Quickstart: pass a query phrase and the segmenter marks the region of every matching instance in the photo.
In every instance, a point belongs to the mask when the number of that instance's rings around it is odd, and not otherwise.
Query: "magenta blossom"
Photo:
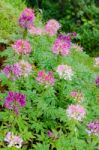
[[[96,122],[90,122],[87,126],[87,130],[88,128],[87,133],[90,135],[94,135],[99,137],[99,121],[94,121]]]
[[[8,143],[8,147],[12,147],[13,146],[17,148],[21,148],[22,147],[23,139],[19,136],[14,135],[12,132],[8,132],[6,135],[5,139],[3,140]]]
[[[15,92],[10,91],[5,99],[4,106],[9,109],[13,110],[17,115],[19,111],[19,109],[18,111],[19,107],[24,107],[26,104],[26,96],[23,94]]]
[[[30,28],[33,24],[34,18],[35,20],[35,15],[33,10],[29,8],[25,8],[21,14],[19,19],[19,23],[20,27],[25,28]]]
[[[51,72],[45,73],[45,71],[39,71],[38,73],[38,77],[35,79],[38,81],[42,84],[47,85],[54,85],[54,80],[53,73]]]
[[[96,79],[96,85],[99,86],[99,75]]]
[[[53,53],[58,55],[59,54],[63,55],[61,56],[65,56],[69,55],[70,51],[69,52],[71,45],[71,40],[69,36],[60,35],[55,41],[53,46],[52,49]]]
[[[76,104],[78,105],[72,105],[74,104],[70,105],[69,106],[66,111],[68,117],[75,120],[79,121],[83,121],[82,120],[85,116],[86,112],[83,106]]]
[[[49,35],[50,36],[51,36],[55,35],[61,26],[60,26],[59,22],[54,19],[50,19],[52,20],[49,20],[45,26],[45,33]]]
[[[12,47],[15,51],[17,54],[29,54],[30,53],[32,49],[30,43],[29,42],[25,40],[20,39],[16,41],[12,46]]]

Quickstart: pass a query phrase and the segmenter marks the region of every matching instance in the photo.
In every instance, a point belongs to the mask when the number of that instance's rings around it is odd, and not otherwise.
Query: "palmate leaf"
[[[49,150],[49,144],[42,144],[38,143],[37,145],[33,145],[33,146],[35,149],[36,150]]]

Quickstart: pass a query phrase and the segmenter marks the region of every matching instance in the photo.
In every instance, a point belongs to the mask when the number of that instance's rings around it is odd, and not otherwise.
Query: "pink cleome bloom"
[[[38,28],[34,26],[32,26],[29,30],[30,34],[37,35],[41,35],[45,32],[44,31],[42,28]]]
[[[84,108],[85,107],[81,107],[83,106],[76,104],[78,105],[72,105],[74,104],[70,105],[69,106],[66,111],[68,117],[78,121],[82,121],[82,120],[85,116],[86,112]]]
[[[35,79],[38,81],[42,84],[47,85],[54,85],[54,80],[53,73],[51,72],[45,73],[45,71],[39,71],[38,73],[38,77]]]
[[[32,49],[30,43],[29,42],[25,40],[20,39],[16,41],[12,46],[12,47],[15,51],[17,54],[29,54],[30,53]]]
[[[17,115],[19,111],[18,108],[20,107],[24,107],[26,104],[26,96],[23,94],[15,92],[10,91],[5,99],[4,105],[6,109],[7,108],[13,110]]]
[[[19,19],[19,23],[20,27],[25,28],[30,28],[33,24],[34,18],[35,20],[35,15],[33,10],[29,8],[25,8],[21,14]]]
[[[65,79],[66,80],[72,80],[73,72],[71,67],[67,65],[61,64],[63,65],[59,65],[57,68],[57,70],[56,70],[60,77],[61,78]]]
[[[55,41],[53,45],[52,50],[53,53],[58,55],[59,54],[63,55],[61,56],[65,56],[69,55],[70,51],[69,52],[71,45],[71,38],[69,36],[61,35],[55,40]]]
[[[54,19],[50,19],[52,20],[49,20],[45,26],[45,30],[44,28],[46,34],[47,34],[51,36],[55,35],[61,26],[59,25],[61,24],[57,23],[59,22]]]
[[[96,57],[95,60],[95,66],[98,66],[99,68],[99,57]]]
[[[88,128],[87,133],[90,135],[94,135],[98,137],[99,137],[99,121],[93,121],[95,122],[90,122],[87,126],[87,130]]]
[[[82,102],[84,100],[84,96],[82,92],[74,91],[73,90],[70,94],[71,96],[77,100],[77,102]]]
[[[16,68],[20,68],[20,76],[26,77],[31,73],[32,69],[32,65],[27,62],[27,61],[22,60],[14,65],[16,65],[18,67]]]
[[[8,143],[8,147],[12,147],[13,146],[17,148],[21,148],[22,146],[23,141],[21,137],[19,136],[14,135],[12,132],[8,132],[6,135],[6,138],[5,136],[4,141]]]

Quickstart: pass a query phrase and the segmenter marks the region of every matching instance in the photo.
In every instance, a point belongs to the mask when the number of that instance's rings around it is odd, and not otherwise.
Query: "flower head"
[[[17,115],[19,111],[18,110],[19,107],[24,107],[26,104],[26,96],[23,94],[15,92],[10,91],[9,93],[8,91],[8,94],[6,98],[5,99],[4,106],[9,109],[13,110]]]
[[[30,33],[34,35],[42,35],[44,32],[42,28],[38,28],[34,26],[32,26],[29,30]]]
[[[96,122],[90,122],[87,126],[88,131],[87,129],[87,131],[89,135],[94,135],[99,137],[99,121],[94,121]]]
[[[99,57],[96,57],[95,60],[95,66],[99,66]]]
[[[29,54],[31,51],[31,46],[28,41],[20,39],[16,41],[12,46],[13,50],[14,49],[17,54]]]
[[[25,28],[30,28],[33,24],[34,18],[35,20],[35,15],[33,10],[29,8],[25,8],[21,14],[19,19],[19,23],[20,27]]]
[[[66,80],[72,80],[73,72],[71,67],[67,65],[62,65],[64,64],[60,65],[57,67],[57,73],[59,74],[60,78],[62,78]]]
[[[70,53],[69,50],[71,46],[71,40],[69,36],[60,35],[55,41],[52,48],[53,53],[59,55],[57,54],[62,54],[60,55],[65,56],[69,54]]]
[[[8,78],[12,80],[16,80],[20,75],[20,67],[19,67],[15,64],[13,65],[9,65],[5,66],[3,70],[2,71],[7,77]]]
[[[51,72],[45,73],[45,71],[39,71],[38,73],[38,77],[35,79],[38,81],[42,84],[47,85],[54,85],[54,80],[53,73]]]
[[[59,25],[61,24],[57,23],[59,22],[54,19],[50,19],[52,20],[49,20],[45,26],[45,33],[46,33],[51,36],[55,35],[61,26]]]
[[[96,85],[99,86],[99,77],[97,77],[96,80]]]
[[[83,106],[76,104],[78,105],[72,105],[74,104],[70,105],[69,106],[66,111],[68,117],[78,121],[82,121],[82,120],[85,116],[86,112]]]
[[[5,139],[3,140],[8,143],[8,147],[12,147],[13,146],[17,148],[21,148],[22,146],[23,141],[21,137],[19,136],[14,135],[12,132],[8,132],[6,135]]]
[[[27,62],[28,61],[21,60],[21,61],[15,64],[19,69],[20,67],[20,76],[26,77],[31,73],[32,69],[32,65]]]

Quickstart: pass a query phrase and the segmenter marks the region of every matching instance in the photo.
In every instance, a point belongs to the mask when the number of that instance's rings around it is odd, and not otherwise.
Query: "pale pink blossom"
[[[54,19],[50,19],[52,20],[49,20],[45,26],[45,33],[51,36],[55,35],[61,26],[60,26],[59,22]]]
[[[61,78],[65,79],[66,80],[72,80],[72,78],[73,74],[74,74],[72,69],[71,66],[66,65],[62,64],[63,65],[59,65],[57,68],[57,70],[56,70],[60,77]]]
[[[83,49],[80,45],[72,43],[71,48],[72,49],[77,50],[75,51],[82,52],[83,50]]]
[[[39,27],[32,26],[29,30],[29,33],[35,35],[42,35],[44,32],[45,31],[41,28],[37,28]]]
[[[4,141],[8,143],[8,147],[12,147],[21,148],[22,147],[23,139],[19,136],[14,135],[12,132],[8,132],[6,135],[6,136],[4,140]]]
[[[96,57],[95,60],[95,66],[98,66],[99,68],[99,57]]]
[[[29,54],[30,53],[32,49],[30,43],[29,42],[25,40],[20,39],[16,41],[12,46],[12,47],[15,51],[17,54]]]
[[[71,38],[68,36],[63,35],[59,35],[57,39],[55,41],[53,45],[52,50],[53,53],[58,55],[59,54],[63,56],[65,56],[69,55],[70,51],[71,43]]]
[[[72,119],[79,121],[82,121],[84,118],[86,114],[85,108],[83,106],[76,104],[78,105],[74,105],[73,104],[69,105],[69,106],[66,111],[67,116]]]
[[[38,73],[38,77],[35,79],[40,82],[39,83],[46,85],[54,85],[54,80],[53,73],[51,72],[45,73],[45,71],[39,71]]]
[[[17,63],[16,64],[17,67],[20,68],[20,76],[26,77],[31,73],[32,69],[32,65],[27,62],[27,61],[22,60]]]

